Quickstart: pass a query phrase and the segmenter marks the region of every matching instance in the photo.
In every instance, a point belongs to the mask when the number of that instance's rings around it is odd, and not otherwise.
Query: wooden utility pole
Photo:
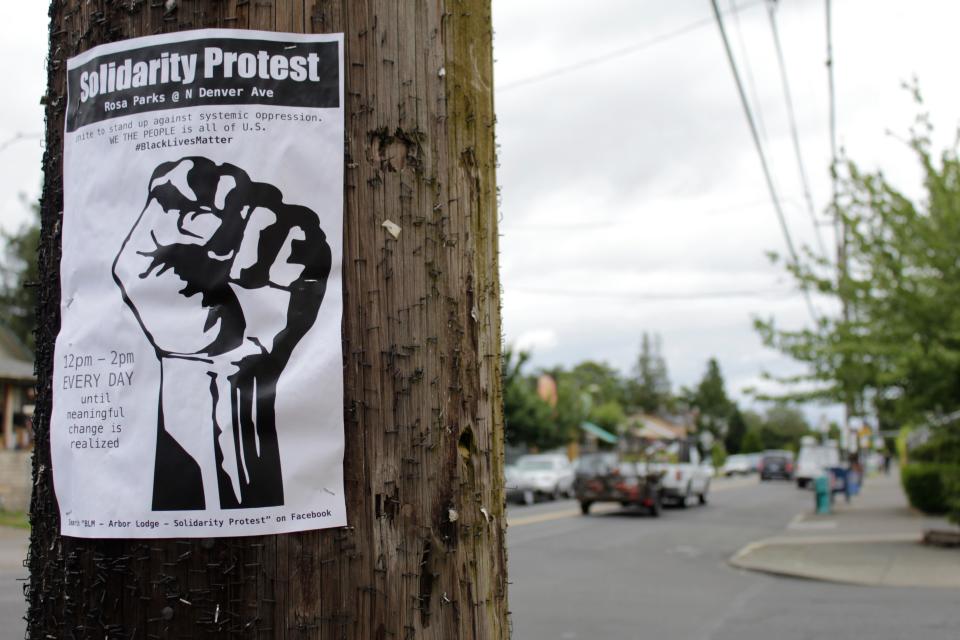
[[[341,638],[355,640],[498,638],[508,637],[502,467],[502,423],[491,22],[489,0],[52,0],[40,260],[40,295],[37,364],[39,382],[31,537],[28,629],[31,638]],[[345,186],[342,328],[345,388],[345,480],[349,527],[315,532],[262,537],[195,540],[90,540],[61,537],[51,472],[49,435],[54,343],[59,327],[59,275],[66,59],[99,44],[142,35],[208,27],[345,34]]]

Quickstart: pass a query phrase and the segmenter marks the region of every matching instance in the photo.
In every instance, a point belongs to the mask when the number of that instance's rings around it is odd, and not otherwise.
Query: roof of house
[[[5,380],[32,382],[36,380],[34,373],[34,357],[30,350],[24,345],[8,327],[0,322],[0,379]]]
[[[676,440],[685,439],[688,433],[687,428],[654,415],[646,414],[636,414],[627,419],[631,432],[635,437],[653,440]]]

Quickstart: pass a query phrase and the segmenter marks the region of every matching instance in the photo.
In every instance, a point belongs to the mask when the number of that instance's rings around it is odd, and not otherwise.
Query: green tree
[[[656,414],[668,409],[671,404],[671,389],[666,362],[662,354],[662,344],[660,336],[656,334],[652,337],[645,331],[642,336],[641,347],[634,369],[634,377],[627,382],[629,402],[632,406],[647,413]]]
[[[619,427],[626,421],[626,415],[621,405],[615,401],[608,401],[593,407],[589,414],[590,421],[610,432],[615,434],[619,432]]]
[[[552,429],[549,447],[554,447],[577,440],[580,436],[580,426],[587,417],[589,406],[589,395],[577,384],[576,380],[568,376],[561,375],[558,380],[558,399],[557,404],[552,413],[551,421]]]
[[[707,363],[707,367],[703,377],[694,391],[687,392],[689,404],[698,410],[697,424],[699,429],[708,431],[717,437],[722,437],[726,434],[729,420],[734,405],[725,392],[725,384],[718,361],[714,358],[710,358]]]
[[[569,372],[558,370],[554,372],[557,379],[566,381],[570,384],[570,389],[589,394],[590,403],[603,403],[611,401],[622,404],[624,393],[624,384],[617,370],[605,363],[588,360],[575,365]]]
[[[529,352],[515,352],[508,347],[503,350],[503,363],[502,367],[505,429],[506,440],[512,444],[522,444],[543,448],[548,448],[556,445],[558,438],[553,420],[551,407],[536,394],[536,379],[524,375],[522,370],[529,359]]]
[[[862,172],[854,162],[844,163],[837,208],[846,229],[845,267],[835,271],[826,261],[811,259],[788,268],[801,287],[815,290],[848,312],[822,318],[815,327],[797,331],[783,330],[771,319],[755,323],[765,342],[809,367],[805,375],[784,381],[804,385],[789,395],[793,398],[850,402],[858,415],[875,410],[883,428],[926,421],[931,414],[946,414],[960,408],[960,304],[960,262],[956,259],[960,240],[960,166],[956,144],[937,155],[931,151],[929,118],[921,113],[912,129],[908,144],[922,171],[924,195],[914,202],[878,172]]]
[[[810,431],[809,425],[806,420],[804,415],[799,409],[782,404],[771,406],[766,412],[763,425],[759,433],[764,449],[797,449],[802,436],[807,435]]]
[[[35,345],[34,336],[36,325],[36,308],[39,279],[38,275],[37,250],[40,236],[39,207],[35,203],[30,205],[31,218],[14,232],[2,231],[2,238],[4,243],[3,256],[0,266],[0,321],[6,324],[23,343],[33,350]]]
[[[740,453],[743,449],[743,442],[747,433],[747,424],[742,413],[738,407],[734,405],[731,411],[727,431],[723,439],[724,444],[727,452],[731,454]]]
[[[764,447],[762,439],[760,435],[760,428],[756,429],[749,429],[744,436],[741,447],[741,453],[753,453],[763,451]]]

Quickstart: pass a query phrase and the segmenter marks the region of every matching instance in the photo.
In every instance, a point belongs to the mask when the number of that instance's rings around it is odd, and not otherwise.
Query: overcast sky
[[[785,247],[708,0],[604,0],[589,4],[550,0],[494,0],[496,98],[500,160],[503,308],[506,341],[533,351],[533,366],[571,365],[586,358],[603,361],[629,372],[644,331],[660,333],[674,386],[696,384],[709,357],[718,357],[733,395],[756,383],[763,368],[783,374],[793,365],[761,345],[751,326],[752,316],[773,316],[792,328],[810,321],[805,303],[765,254]],[[880,167],[908,192],[917,193],[918,173],[902,142],[885,131],[904,135],[916,111],[900,83],[917,75],[942,141],[951,138],[960,116],[960,84],[956,79],[960,3],[937,0],[833,0],[833,21],[838,140],[862,167]],[[39,192],[47,2],[17,2],[0,25],[0,74],[5,88],[0,115],[0,226],[12,230],[25,219],[20,193],[35,198]],[[803,197],[765,2],[741,1],[739,12],[724,0],[725,25],[769,155],[791,233],[798,244],[815,244],[814,228]],[[824,0],[780,0],[776,16],[794,104],[802,153],[819,219],[830,197],[828,105]],[[829,224],[819,228],[828,247],[834,243]]]

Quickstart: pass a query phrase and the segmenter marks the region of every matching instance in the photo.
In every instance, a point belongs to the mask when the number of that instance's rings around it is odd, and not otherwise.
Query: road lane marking
[[[573,509],[558,511],[553,511],[541,514],[534,515],[516,518],[508,518],[507,523],[508,527],[513,527],[552,521],[568,518],[581,515],[581,509]],[[599,505],[591,508],[591,513],[596,514],[607,513],[621,509],[620,505]]]

